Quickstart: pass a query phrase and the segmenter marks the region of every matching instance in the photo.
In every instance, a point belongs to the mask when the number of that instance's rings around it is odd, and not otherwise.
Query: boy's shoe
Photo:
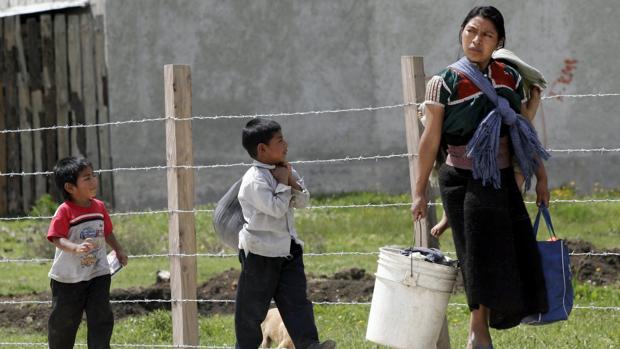
[[[332,349],[336,348],[336,342],[332,340],[327,340],[321,343],[316,343],[309,346],[308,349]]]

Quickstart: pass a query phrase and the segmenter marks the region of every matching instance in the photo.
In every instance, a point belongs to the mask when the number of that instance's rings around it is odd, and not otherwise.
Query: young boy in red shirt
[[[121,264],[126,266],[128,258],[112,232],[112,224],[104,203],[96,199],[98,181],[88,160],[70,157],[59,160],[54,169],[55,181],[65,200],[57,209],[48,230],[47,239],[56,246],[55,256],[50,272],[52,296],[52,310],[48,323],[48,340],[50,349],[68,349],[73,348],[77,331],[84,311],[86,311],[88,331],[88,349],[109,349],[114,321],[109,300],[111,278],[109,265],[107,260],[106,243],[114,250]]]

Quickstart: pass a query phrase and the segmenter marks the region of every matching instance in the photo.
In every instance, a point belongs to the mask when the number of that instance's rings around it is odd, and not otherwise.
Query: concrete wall
[[[237,114],[300,111],[402,103],[400,55],[423,55],[428,75],[458,59],[458,28],[467,11],[478,1],[332,0],[299,1],[131,0],[105,0],[108,71],[111,121],[163,116],[163,65],[171,63],[192,65],[194,115]],[[620,7],[616,0],[593,0],[588,2],[553,0],[540,2],[491,1],[504,13],[507,23],[507,47],[541,69],[552,83],[559,78],[566,58],[578,60],[570,84],[556,84],[552,90],[557,93],[619,92],[620,84],[615,77],[620,70],[611,60],[620,55],[620,32],[615,29]],[[352,113],[303,118],[277,118],[289,140],[289,160],[318,159],[406,152],[402,109],[392,111]],[[615,117],[617,98],[545,100],[546,141],[550,148],[617,147],[620,118]],[[297,167],[314,193],[360,191],[409,192],[409,183],[406,159],[323,165],[301,165]],[[113,163],[114,167],[165,165],[163,122],[157,122],[112,128]],[[247,162],[248,158],[240,144],[240,130],[247,119],[193,122],[195,164]],[[552,186],[575,181],[580,189],[587,191],[597,182],[604,186],[619,187],[620,182],[612,164],[619,159],[617,155],[574,154],[569,156],[557,154],[548,164]],[[166,205],[165,171],[117,172],[115,179],[117,209],[160,208]],[[197,171],[196,184],[197,203],[213,202],[244,172],[242,168]],[[537,127],[541,129],[539,113]]]

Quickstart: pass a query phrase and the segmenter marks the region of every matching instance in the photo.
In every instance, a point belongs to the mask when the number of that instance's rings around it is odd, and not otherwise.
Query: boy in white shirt
[[[319,344],[318,334],[314,320],[313,307],[306,294],[307,283],[303,263],[303,243],[298,237],[294,227],[293,209],[306,207],[310,195],[305,187],[301,178],[286,160],[287,149],[288,145],[283,136],[280,125],[276,121],[257,118],[248,122],[242,132],[242,142],[245,149],[254,160],[253,166],[243,175],[238,197],[246,223],[239,233],[239,258],[243,268],[238,283],[235,315],[236,347],[242,349],[256,349],[262,342],[261,322],[265,319],[271,300],[274,299],[279,310],[286,328],[297,349],[333,349],[336,345],[335,341],[328,340]]]

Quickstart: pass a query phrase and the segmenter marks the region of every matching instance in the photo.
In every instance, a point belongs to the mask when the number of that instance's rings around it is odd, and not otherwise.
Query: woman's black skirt
[[[473,180],[471,171],[455,168],[444,163],[439,170],[439,184],[445,212],[452,229],[454,242],[464,281],[467,299],[470,309],[477,309],[480,304],[490,308],[490,326],[497,329],[507,329],[518,325],[523,317],[535,313],[548,311],[546,291],[540,258],[531,223],[522,198],[514,178],[514,173],[512,167],[501,170],[501,189],[496,189],[491,185],[483,186],[481,180]]]

